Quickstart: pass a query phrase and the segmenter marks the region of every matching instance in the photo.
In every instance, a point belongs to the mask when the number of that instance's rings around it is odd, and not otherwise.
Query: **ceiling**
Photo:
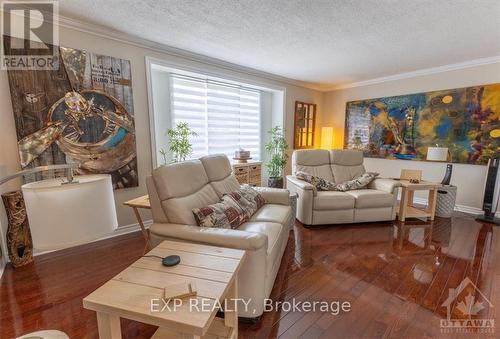
[[[500,56],[500,1],[496,0],[255,0],[82,0],[60,0],[60,12],[62,16],[96,24],[154,42],[288,78],[311,83],[320,88],[328,88],[371,79],[490,57]]]

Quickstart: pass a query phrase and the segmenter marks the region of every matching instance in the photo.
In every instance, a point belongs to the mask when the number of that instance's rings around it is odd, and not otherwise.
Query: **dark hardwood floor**
[[[498,337],[499,328],[496,334],[442,333],[439,321],[447,316],[443,303],[448,297],[449,289],[457,287],[464,278],[468,277],[494,306],[500,307],[500,227],[475,222],[472,217],[458,214],[451,219],[438,219],[433,222],[407,221],[404,225],[397,222],[326,226],[307,228],[298,223],[291,235],[271,297],[280,301],[347,301],[351,302],[351,311],[337,315],[321,311],[305,313],[282,309],[266,313],[255,324],[240,322],[240,338],[419,338],[442,337],[451,338]],[[0,338],[12,338],[35,330],[56,329],[64,331],[72,338],[97,338],[97,326],[95,313],[82,308],[82,298],[122,270],[142,255],[144,243],[140,232],[114,238],[37,257],[33,265],[16,269],[7,266],[1,281],[0,292]],[[156,327],[122,319],[122,331],[125,338],[150,338]],[[484,301],[482,307],[474,318],[491,318],[497,320],[499,312]],[[452,303],[452,318],[464,318],[455,306],[463,306]],[[479,294],[469,287],[461,292],[480,298]]]

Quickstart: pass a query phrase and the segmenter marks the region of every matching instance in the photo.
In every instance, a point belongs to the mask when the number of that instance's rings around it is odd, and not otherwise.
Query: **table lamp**
[[[428,147],[427,150],[427,156],[426,160],[429,161],[444,162],[448,161],[449,155],[449,151],[447,147]],[[446,172],[444,177],[441,183],[443,185],[449,185],[450,183],[452,172],[452,164],[447,164]]]
[[[9,258],[14,267],[25,266],[33,261],[33,243],[38,251],[50,251],[64,248],[95,240],[109,234],[117,228],[118,224],[112,185],[111,176],[107,174],[103,175],[85,175],[74,177],[73,170],[79,167],[77,163],[42,166],[26,169],[0,179],[0,185],[17,178],[47,171],[66,170],[66,178],[47,179],[24,184],[19,190],[2,194],[8,220],[7,239],[7,246]]]
[[[321,149],[331,150],[333,147],[333,127],[322,127],[321,132]]]

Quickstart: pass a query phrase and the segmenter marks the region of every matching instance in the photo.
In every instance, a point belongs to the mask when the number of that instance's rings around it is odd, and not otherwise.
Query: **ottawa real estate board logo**
[[[450,288],[448,297],[441,306],[447,308],[447,319],[440,319],[441,333],[472,333],[476,334],[485,333],[494,333],[494,319],[488,319],[486,310],[493,308],[492,303],[470,279],[466,277],[457,288]]]
[[[0,69],[5,70],[57,70],[59,67],[58,50],[59,41],[58,20],[58,5],[57,1],[1,1],[1,42]]]

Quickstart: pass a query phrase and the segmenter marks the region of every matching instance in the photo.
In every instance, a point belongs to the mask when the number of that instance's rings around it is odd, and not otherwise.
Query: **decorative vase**
[[[283,177],[270,177],[268,180],[268,187],[275,188],[283,188]]]

